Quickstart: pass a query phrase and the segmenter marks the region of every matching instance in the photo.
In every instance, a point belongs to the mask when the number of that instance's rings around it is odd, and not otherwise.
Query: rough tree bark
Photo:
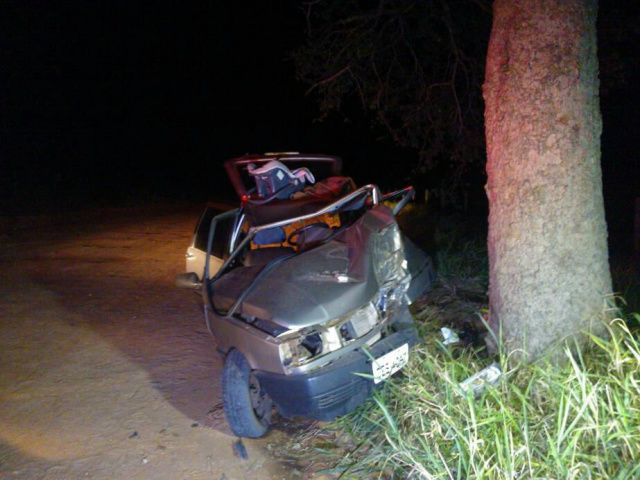
[[[490,324],[496,332],[501,328],[506,348],[519,359],[526,350],[526,361],[534,360],[563,338],[581,338],[583,331],[601,332],[604,326],[601,321],[605,298],[611,291],[600,162],[600,137],[602,126],[599,104],[599,90],[595,24],[597,12],[597,0],[495,0],[493,24],[487,58],[484,92],[488,182],[486,188],[490,206],[488,247],[490,264]]]

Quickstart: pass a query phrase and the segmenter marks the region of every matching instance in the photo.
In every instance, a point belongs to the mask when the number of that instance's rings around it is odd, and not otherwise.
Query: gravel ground
[[[235,457],[233,446],[237,440],[228,430],[221,407],[220,376],[222,363],[204,324],[200,300],[195,294],[173,287],[173,277],[184,269],[184,253],[200,211],[200,207],[104,209],[66,216],[5,220],[0,236],[0,469],[0,478],[91,479],[262,479],[303,478],[309,475],[281,462],[271,454],[288,441],[290,433],[276,427],[262,440],[243,440],[249,459]]]

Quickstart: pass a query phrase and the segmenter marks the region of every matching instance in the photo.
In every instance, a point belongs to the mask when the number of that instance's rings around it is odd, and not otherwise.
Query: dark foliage
[[[322,118],[337,110],[347,118],[364,111],[380,131],[388,133],[398,145],[416,151],[416,163],[411,166],[414,179],[439,163],[453,166],[451,178],[454,188],[471,169],[479,170],[484,162],[483,105],[481,88],[484,75],[484,64],[491,23],[491,11],[489,2],[467,0],[453,1],[428,1],[382,0],[378,2],[354,0],[339,2],[317,0],[307,4],[307,42],[294,52],[298,78],[309,85],[308,93],[317,96]]]

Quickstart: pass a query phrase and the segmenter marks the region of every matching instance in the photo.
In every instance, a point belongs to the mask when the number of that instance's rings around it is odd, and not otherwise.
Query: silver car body
[[[395,220],[395,214],[411,197],[413,190],[409,188],[383,196],[375,185],[366,185],[330,201],[296,202],[281,200],[274,205],[247,205],[245,192],[239,191],[243,202],[240,208],[225,211],[221,205],[210,205],[201,218],[187,253],[187,271],[199,278],[190,284],[201,288],[207,325],[222,352],[239,349],[284,415],[300,414],[321,419],[329,419],[349,411],[366,398],[382,377],[397,370],[417,336],[407,305],[410,300],[429,286],[433,278],[432,260],[407,243]],[[272,158],[252,156],[234,160],[227,169],[261,166]],[[257,239],[296,230],[281,242],[264,245]],[[322,219],[339,219],[340,225],[329,227]],[[394,209],[383,203],[391,199],[400,200]],[[406,258],[408,251],[413,252],[413,271]],[[284,390],[297,393],[299,398],[292,401]],[[381,358],[392,363],[381,367],[375,361]],[[308,160],[310,156],[295,156],[294,161]],[[334,157],[317,156],[323,161]]]

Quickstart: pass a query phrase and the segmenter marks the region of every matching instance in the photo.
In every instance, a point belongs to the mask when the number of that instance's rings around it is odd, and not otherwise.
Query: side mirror
[[[190,272],[180,274],[175,278],[174,283],[176,287],[195,290],[200,290],[203,284],[195,273]]]

